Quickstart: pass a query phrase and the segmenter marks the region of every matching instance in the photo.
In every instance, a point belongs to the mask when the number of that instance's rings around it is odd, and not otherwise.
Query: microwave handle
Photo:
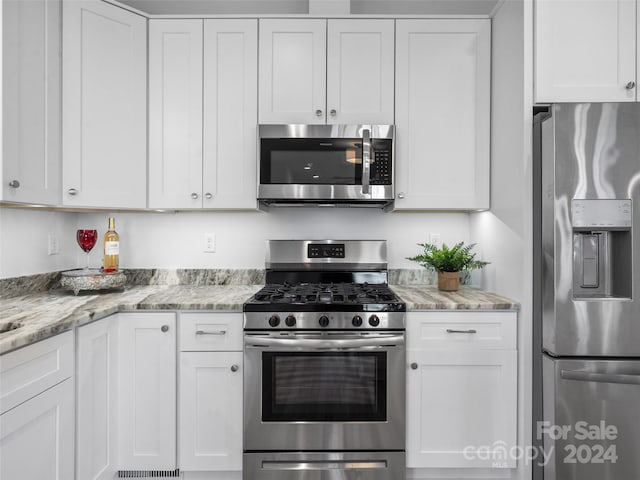
[[[362,173],[362,194],[370,194],[370,177],[371,155],[371,148],[370,129],[363,129],[362,160],[362,164],[363,168]]]

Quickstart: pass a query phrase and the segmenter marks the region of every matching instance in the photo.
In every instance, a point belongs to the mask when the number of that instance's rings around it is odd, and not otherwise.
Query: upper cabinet
[[[490,19],[426,20],[398,20],[396,24],[396,123],[397,129],[395,149],[396,163],[396,210],[446,209],[459,210],[488,209],[490,199],[490,34]]]
[[[394,21],[390,19],[380,20],[357,19],[351,20],[329,19],[261,19],[260,25],[259,82],[259,122],[263,124],[294,124],[357,123],[392,124],[394,120]]]
[[[0,193],[2,200],[9,202],[31,203],[57,205],[60,199],[60,88],[61,0],[4,0],[0,6],[2,10],[2,72],[3,133],[2,170],[2,185]]]
[[[556,102],[613,102],[636,101],[637,97],[636,61],[637,57],[636,22],[636,0],[536,0],[534,4],[535,14],[535,101],[539,103]]]
[[[143,17],[98,0],[63,2],[63,160],[62,203],[66,206],[132,208],[146,208],[147,158],[146,140],[147,56],[147,20]]]
[[[153,19],[149,24],[149,207],[189,209],[208,208],[233,209],[251,209],[256,207],[257,41],[257,19],[230,20],[175,20]]]

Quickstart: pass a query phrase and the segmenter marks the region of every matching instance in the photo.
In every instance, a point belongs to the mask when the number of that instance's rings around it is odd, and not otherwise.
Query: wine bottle
[[[104,236],[104,250],[103,271],[107,273],[117,271],[119,264],[119,236],[115,229],[115,221],[114,217],[109,217],[109,227]]]

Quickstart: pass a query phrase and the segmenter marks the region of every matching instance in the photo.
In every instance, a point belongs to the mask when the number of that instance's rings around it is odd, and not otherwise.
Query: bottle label
[[[104,250],[104,254],[107,255],[119,255],[119,241],[108,241],[106,242],[105,243]]]

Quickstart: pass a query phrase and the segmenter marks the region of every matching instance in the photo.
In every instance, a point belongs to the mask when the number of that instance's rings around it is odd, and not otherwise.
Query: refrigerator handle
[[[562,369],[560,375],[562,379],[579,381],[605,383],[625,384],[634,385],[640,385],[640,375],[628,374],[615,374],[591,372],[575,370],[566,370]]]

